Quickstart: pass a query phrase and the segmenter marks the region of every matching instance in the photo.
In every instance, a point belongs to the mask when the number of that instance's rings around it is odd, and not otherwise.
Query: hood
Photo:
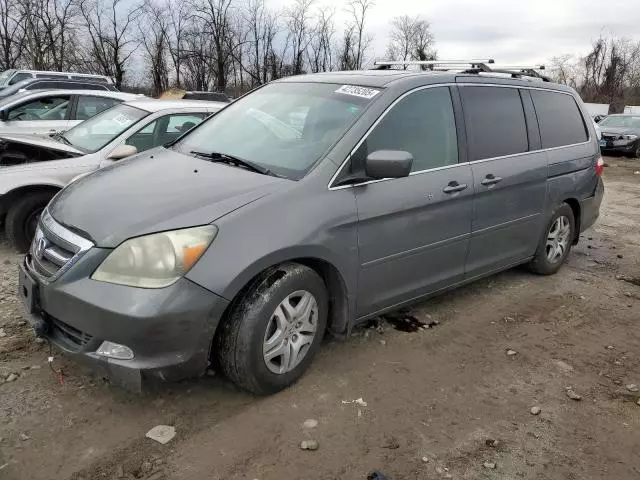
[[[207,224],[270,193],[291,181],[252,172],[245,169],[211,162],[163,148],[159,148],[117,163],[74,181],[58,194],[47,207],[55,220],[82,235],[89,238],[98,246],[111,248],[132,237],[163,231]]]
[[[84,155],[85,153],[71,146],[65,144],[47,136],[31,135],[2,135],[0,138],[0,166],[9,166],[26,164],[35,162],[64,159]]]
[[[11,142],[18,144],[23,144],[60,151],[61,152],[67,152],[84,155],[86,153],[74,147],[63,143],[54,139],[48,135],[28,134],[7,134],[3,135],[0,135],[0,141]]]
[[[599,125],[602,132],[602,134],[609,135],[635,135],[640,136],[640,132],[637,128],[619,127],[611,127],[603,125]]]

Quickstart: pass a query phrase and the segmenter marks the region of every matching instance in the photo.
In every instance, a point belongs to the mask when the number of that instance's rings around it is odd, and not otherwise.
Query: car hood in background
[[[55,150],[61,152],[66,152],[83,155],[86,153],[72,146],[63,143],[52,138],[47,135],[27,134],[6,134],[4,135],[0,133],[0,141],[11,142],[19,144],[24,144],[47,149]]]
[[[159,148],[117,163],[73,182],[53,199],[48,208],[55,220],[91,240],[99,247],[114,247],[129,238],[156,232],[207,224],[235,210],[264,196],[289,181],[218,163],[214,163],[170,150]]]
[[[636,135],[640,137],[640,130],[636,128],[614,127],[608,127],[604,125],[599,125],[603,135]]]

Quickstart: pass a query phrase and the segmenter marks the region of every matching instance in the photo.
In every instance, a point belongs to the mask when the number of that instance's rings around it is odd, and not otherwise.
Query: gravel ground
[[[5,479],[239,479],[362,479],[376,469],[392,479],[640,479],[640,395],[631,384],[640,384],[640,286],[632,281],[640,275],[640,173],[640,161],[609,157],[605,173],[606,195],[599,223],[584,236],[559,274],[542,278],[516,268],[415,306],[407,313],[433,327],[404,333],[383,320],[376,328],[358,328],[347,342],[327,341],[309,372],[297,385],[273,397],[259,398],[240,392],[219,375],[160,387],[139,397],[122,391],[70,361],[54,349],[54,367],[64,369],[64,382],[48,367],[49,346],[36,342],[14,295],[19,256],[0,246],[0,478]],[[157,424],[174,425],[177,436],[164,446],[144,437],[146,432]],[[300,450],[301,441],[317,441],[318,450]]]

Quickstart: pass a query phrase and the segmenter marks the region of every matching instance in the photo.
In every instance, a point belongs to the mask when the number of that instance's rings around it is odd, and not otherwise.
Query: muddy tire
[[[573,211],[568,204],[562,203],[554,212],[542,235],[534,257],[529,264],[529,269],[536,274],[545,275],[550,275],[556,273],[564,263],[570,252],[573,241],[575,237],[575,220]]]
[[[299,264],[287,263],[270,269],[256,279],[232,303],[229,313],[221,325],[214,346],[219,365],[226,376],[241,388],[258,395],[265,395],[277,392],[293,384],[308,368],[321,345],[327,321],[328,303],[326,287],[320,276],[310,268]]]
[[[34,192],[25,195],[14,202],[8,210],[5,220],[5,230],[8,242],[21,253],[26,252],[29,248],[39,216],[54,195],[52,192]]]

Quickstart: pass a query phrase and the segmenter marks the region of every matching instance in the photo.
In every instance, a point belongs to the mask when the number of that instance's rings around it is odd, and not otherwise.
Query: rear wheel
[[[243,389],[259,395],[274,393],[287,387],[296,381],[310,365],[321,343],[326,326],[328,303],[326,288],[320,276],[310,268],[299,264],[289,263],[271,269],[254,281],[240,297],[234,301],[228,316],[220,328],[216,344],[218,362],[226,376]]]
[[[41,213],[54,195],[52,192],[33,192],[23,196],[13,203],[8,212],[5,219],[5,230],[8,241],[20,252],[26,252],[28,249],[33,238]]]
[[[548,275],[556,273],[565,261],[570,252],[573,240],[575,237],[575,221],[572,208],[567,204],[563,203],[555,211],[541,239],[534,257],[529,265],[530,269],[535,273],[543,275]]]

